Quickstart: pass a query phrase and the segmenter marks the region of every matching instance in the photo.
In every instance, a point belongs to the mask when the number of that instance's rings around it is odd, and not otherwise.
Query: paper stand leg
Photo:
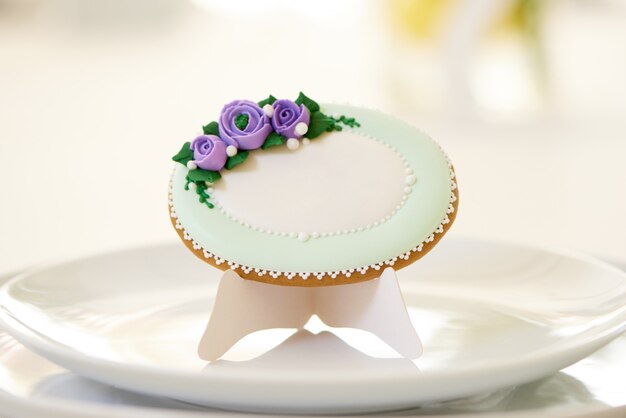
[[[317,296],[315,305],[317,314],[323,322],[332,327],[344,327],[355,328],[371,332],[378,337],[405,358],[414,359],[422,356],[422,345],[409,317],[398,283],[395,271],[391,268],[386,268],[378,279],[347,285],[318,288],[319,292]]]
[[[395,272],[392,268],[387,268],[378,279],[347,285],[320,287],[295,287],[279,286],[241,279],[233,270],[225,272],[219,284],[214,307],[205,332],[199,344],[198,353],[201,358],[208,361],[216,360],[228,351],[235,343],[247,335],[255,331],[274,328],[302,328],[308,321],[312,315],[317,314],[323,322],[332,327],[345,327],[356,328],[371,332],[388,344],[404,357],[413,359],[422,355],[422,345],[410,321],[398,284]]]
[[[303,292],[304,288],[271,285],[242,279],[235,272],[228,270],[223,275],[219,285],[212,313],[205,332],[198,347],[198,354],[203,360],[213,361],[220,357],[242,338],[255,331],[274,328],[302,328],[311,316],[313,309],[313,300],[307,292]]]

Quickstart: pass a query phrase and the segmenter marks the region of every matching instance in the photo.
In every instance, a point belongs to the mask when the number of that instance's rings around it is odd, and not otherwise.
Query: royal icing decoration
[[[339,121],[342,114],[356,118],[363,126],[349,127],[350,120],[328,138],[305,145],[304,136],[297,139],[299,151],[292,153],[285,148],[266,153],[260,151],[249,169],[237,170],[216,184],[190,181],[189,177],[202,169],[192,169],[176,163],[170,188],[170,215],[179,234],[198,255],[215,265],[237,271],[243,277],[250,275],[273,278],[283,283],[296,281],[354,278],[355,282],[387,266],[400,267],[424,254],[446,232],[456,213],[457,189],[454,172],[449,160],[437,143],[410,125],[377,111],[347,105],[323,104],[322,111]],[[215,210],[205,210],[210,203]]]
[[[224,169],[230,170],[243,163],[249,155],[248,150],[265,149],[285,144],[289,150],[296,150],[302,142],[306,143],[326,132],[343,130],[342,125],[352,128],[361,126],[356,120],[342,115],[328,116],[321,112],[318,104],[301,92],[296,100],[282,99],[278,100],[271,95],[267,98],[257,103],[247,100],[236,100],[224,105],[218,121],[213,121],[203,127],[203,134],[184,144],[180,150],[172,159],[188,168],[189,172],[186,178],[185,190],[195,191],[200,202],[212,209],[216,206],[211,200],[210,186],[221,178],[220,171]],[[308,237],[301,237],[300,241],[308,241]]]

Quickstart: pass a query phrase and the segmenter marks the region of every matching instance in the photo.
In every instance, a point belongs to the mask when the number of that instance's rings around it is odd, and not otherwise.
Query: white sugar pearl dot
[[[189,189],[192,190],[196,190],[196,184],[192,182],[192,183],[189,184]]]
[[[190,170],[194,170],[198,168],[197,164],[193,161],[188,161],[187,164],[187,168]]]
[[[226,147],[226,152],[229,157],[232,157],[236,155],[238,151],[236,147],[232,145],[230,145]]]
[[[297,138],[289,138],[286,143],[289,150],[297,150],[300,144]]]
[[[296,133],[301,136],[307,133],[308,129],[308,125],[307,124],[303,122],[299,122],[295,127],[295,133]]]
[[[272,105],[270,104],[266,104],[263,106],[263,110],[266,115],[271,118],[272,116],[273,118],[274,110],[274,109]]]
[[[315,239],[318,238],[319,238],[320,234],[317,232],[312,232],[311,235],[311,237]]]
[[[302,144],[307,145],[311,142],[309,138],[303,138],[302,140]]]
[[[412,188],[408,186],[404,188],[404,193],[407,194],[411,192],[412,190]]]
[[[298,234],[298,240],[304,242],[308,241],[310,237],[308,233],[302,232]]]
[[[413,175],[408,175],[405,180],[407,184],[412,185],[416,183],[416,177]]]

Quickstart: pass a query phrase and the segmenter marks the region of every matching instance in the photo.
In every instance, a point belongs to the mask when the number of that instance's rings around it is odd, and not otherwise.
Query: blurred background
[[[626,258],[626,3],[620,0],[290,0],[0,0],[0,272],[6,272],[38,263],[101,251],[177,239],[168,219],[166,197],[172,154],[218,112],[223,104],[235,98],[295,97],[300,90],[322,102],[345,102],[377,108],[410,121],[440,142],[456,166],[461,194],[459,218],[451,233],[572,248],[618,261]]]

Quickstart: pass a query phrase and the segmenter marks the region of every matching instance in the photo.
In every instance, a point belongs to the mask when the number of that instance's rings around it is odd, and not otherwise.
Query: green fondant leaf
[[[271,147],[281,145],[285,143],[286,139],[285,137],[275,132],[271,132],[268,136],[263,145],[262,144],[262,149],[267,149]]]
[[[219,127],[217,122],[213,121],[203,127],[203,133],[206,135],[214,135],[219,136]]]
[[[247,152],[249,151],[239,151],[235,156],[231,157],[229,157],[225,165],[226,169],[230,170],[244,162],[247,158],[249,153]]]
[[[193,160],[193,152],[191,148],[190,147],[191,143],[190,142],[186,142],[175,156],[172,157],[172,160],[181,164],[186,165],[189,161]]]
[[[307,107],[311,114],[312,114],[319,111],[320,109],[318,103],[308,97],[301,92],[300,92],[298,97],[295,101],[296,104],[303,104]]]
[[[272,104],[277,100],[274,96],[270,95],[269,96],[269,97],[265,99],[258,102],[258,105],[261,107],[265,106],[267,104]]]
[[[334,126],[335,121],[331,118],[318,111],[311,114],[310,121],[307,133],[304,136],[310,139],[313,139],[317,137]]]
[[[207,182],[213,183],[222,177],[219,172],[199,169],[194,170],[189,170],[187,176],[190,181],[197,182]]]

